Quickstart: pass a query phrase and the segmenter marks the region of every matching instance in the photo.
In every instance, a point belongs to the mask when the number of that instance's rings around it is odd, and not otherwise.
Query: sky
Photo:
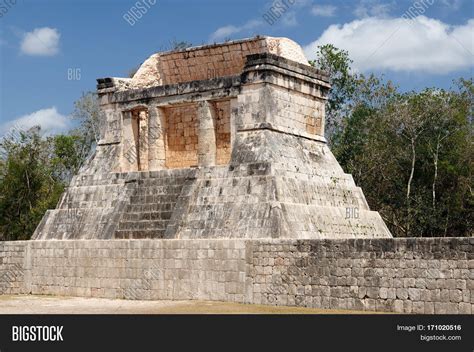
[[[85,92],[95,90],[96,79],[102,77],[124,77],[153,53],[169,49],[172,41],[185,41],[196,45],[263,35],[289,37],[302,46],[308,59],[314,59],[317,46],[328,43],[348,51],[354,62],[353,67],[356,72],[382,74],[399,86],[402,91],[421,90],[426,87],[451,88],[455,79],[472,77],[474,62],[474,0],[355,0],[351,1],[287,0],[173,0],[0,0],[0,135],[7,133],[14,126],[30,127],[39,123],[46,133],[62,133],[73,126],[70,116],[76,100]]]

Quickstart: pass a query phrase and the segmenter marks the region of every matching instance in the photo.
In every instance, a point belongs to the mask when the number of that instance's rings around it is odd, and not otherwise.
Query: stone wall
[[[325,100],[316,100],[313,96],[302,94],[289,93],[288,90],[280,87],[274,87],[272,94],[272,109],[271,117],[274,124],[282,127],[288,130],[292,129],[305,132],[311,135],[315,135],[324,136],[323,122],[324,118],[324,111]]]
[[[166,125],[165,129],[166,133],[166,141],[165,145],[166,151],[166,167],[171,168],[185,168],[198,165],[198,134],[197,129],[198,125],[197,110],[197,106],[193,104],[179,107],[166,108]]]
[[[473,250],[474,238],[456,238],[416,239],[401,239],[339,240],[315,240],[264,242],[251,242],[253,261],[249,279],[253,284],[253,302],[264,304],[305,306],[321,308],[363,310],[388,312],[428,314],[459,313],[472,314],[474,299],[474,263]]]
[[[420,239],[299,240],[106,240],[76,241],[35,241],[5,242],[0,244],[0,273],[3,293],[12,294],[24,293],[134,299],[192,299],[230,301],[259,304],[299,306],[333,309],[344,309],[408,313],[459,313],[472,314],[474,285],[473,238]]]
[[[187,105],[163,109],[166,120],[165,127],[165,133],[166,137],[165,148],[166,160],[164,165],[168,168],[181,168],[196,167],[198,164],[198,131],[199,123],[198,104],[189,104]],[[212,115],[215,132],[215,155],[216,165],[225,165],[229,163],[231,154],[230,115],[230,100],[215,101],[212,107],[213,114]]]
[[[16,294],[24,292],[25,282],[24,274],[27,263],[27,259],[25,254],[26,242],[22,241],[20,242],[0,242],[0,294]]]
[[[272,53],[308,66],[308,62],[301,48],[294,42],[286,38],[257,37],[246,39],[217,44],[201,46],[161,53],[154,54],[143,63],[129,84],[133,87],[141,87],[172,84],[182,82],[212,79],[218,77],[240,74],[245,64],[246,56],[259,53]]]

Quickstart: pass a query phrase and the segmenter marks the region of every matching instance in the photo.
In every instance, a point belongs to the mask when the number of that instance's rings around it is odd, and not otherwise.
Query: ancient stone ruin
[[[285,38],[256,37],[243,40],[154,54],[143,63],[132,79],[120,78],[98,79],[98,91],[102,115],[101,138],[94,155],[74,178],[55,209],[47,212],[34,235],[34,239],[40,239],[239,238],[298,238],[311,239],[392,237],[378,212],[370,211],[361,189],[355,185],[351,175],[345,174],[329,149],[324,138],[324,107],[330,87],[327,74],[310,66],[301,49],[295,42]]]
[[[39,294],[129,299],[217,300],[246,303],[408,313],[474,313],[472,269],[474,238],[392,238],[378,213],[369,210],[362,191],[337,163],[324,138],[324,106],[329,87],[326,74],[309,66],[299,46],[285,38],[257,37],[250,39],[156,54],[147,59],[132,79],[114,78],[98,79],[98,86],[102,115],[101,139],[93,156],[73,180],[55,209],[47,212],[35,233],[33,241],[0,242],[0,294]]]

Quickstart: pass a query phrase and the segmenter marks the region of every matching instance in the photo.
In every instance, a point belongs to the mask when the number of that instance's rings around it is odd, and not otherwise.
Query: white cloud
[[[30,32],[24,34],[23,39],[21,43],[21,52],[27,55],[36,56],[52,56],[56,55],[59,51],[59,44],[60,34],[57,29],[46,27],[41,28],[37,28]]]
[[[262,10],[263,11],[262,18],[253,19],[246,22],[240,26],[230,24],[219,28],[210,35],[209,42],[218,42],[232,37],[238,35],[241,37],[253,35],[256,29],[263,26],[273,25],[277,23],[281,24],[282,26],[289,27],[297,26],[299,24],[297,20],[297,14],[301,9],[310,6],[313,0],[295,0],[283,2],[280,0],[269,0]],[[278,4],[279,7],[275,6]]]
[[[361,0],[356,7],[354,11],[354,15],[359,18],[374,17],[384,17],[388,16],[391,9],[392,9],[393,5],[392,3],[383,3],[377,0]]]
[[[54,107],[39,110],[27,115],[22,116],[11,121],[9,121],[0,125],[0,135],[15,134],[22,130],[26,131],[31,128],[39,125],[41,128],[41,133],[44,135],[51,135],[63,132],[67,130],[71,127],[71,121],[68,117],[61,114],[57,111],[56,107]]]
[[[264,23],[260,20],[251,20],[240,26],[228,25],[219,28],[214,32],[210,35],[209,41],[212,42],[224,40],[238,33],[250,31],[262,25]]]
[[[308,5],[312,3],[312,1],[310,0],[293,0],[292,2],[288,1],[285,3],[292,5],[292,6],[303,7]]]
[[[312,7],[311,12],[313,15],[317,16],[326,17],[330,17],[334,16],[337,7],[332,5],[316,5]]]
[[[296,12],[292,11],[289,12],[285,13],[282,18],[282,24],[287,27],[291,27],[299,25],[296,17]]]
[[[305,47],[306,57],[314,59],[318,45],[331,44],[339,48],[347,50],[354,61],[354,68],[360,71],[377,70],[410,71],[418,71],[437,74],[442,74],[474,66],[474,41],[472,33],[474,32],[474,19],[470,19],[465,25],[451,26],[440,21],[422,16],[407,20],[401,18],[393,19],[369,18],[358,20],[342,25],[330,25],[318,39]]]

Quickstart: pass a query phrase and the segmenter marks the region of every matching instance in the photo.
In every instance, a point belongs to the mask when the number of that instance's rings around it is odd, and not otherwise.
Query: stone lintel
[[[320,81],[322,85],[330,87],[329,81],[329,77],[328,73],[322,70],[290,60],[274,54],[268,53],[262,53],[256,54],[248,55],[246,64],[244,69],[244,73],[250,69],[260,69],[262,65],[279,67],[284,69],[290,72],[299,74],[315,80]]]
[[[112,103],[126,103],[130,102],[141,103],[148,103],[150,99],[159,98],[164,98],[164,100],[179,101],[191,101],[204,100],[201,96],[207,94],[213,96],[221,97],[238,94],[238,89],[241,83],[240,76],[228,76],[226,77],[216,78],[209,80],[192,81],[178,84],[158,86],[149,88],[137,89],[116,92],[113,96]]]
[[[300,83],[308,84],[312,88],[316,87],[326,90],[330,88],[327,74],[323,71],[268,53],[247,56],[247,63],[241,75],[221,77],[205,80],[199,80],[169,85],[156,86],[151,88],[120,90],[112,88],[116,81],[112,78],[99,79],[99,86],[113,94],[109,103],[125,103],[148,104],[151,99],[161,98],[157,105],[176,104],[225,97],[236,96],[241,84],[254,83],[259,80],[269,83],[279,84],[278,77],[290,77]],[[321,94],[320,98],[325,98],[325,94]],[[258,76],[251,75],[258,71]]]

